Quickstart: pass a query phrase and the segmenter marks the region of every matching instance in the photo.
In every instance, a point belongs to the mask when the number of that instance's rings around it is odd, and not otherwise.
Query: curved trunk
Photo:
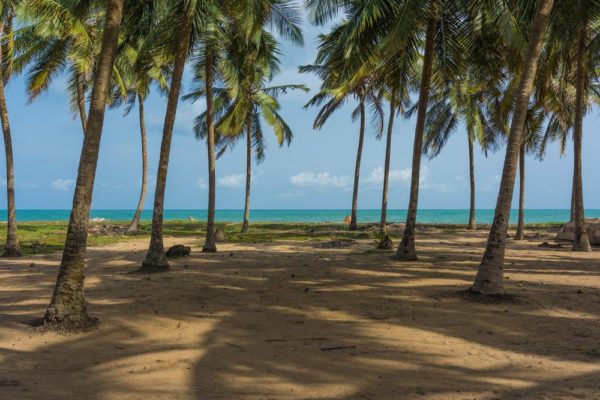
[[[247,127],[247,143],[246,166],[246,176],[245,199],[245,205],[242,228],[241,233],[247,233],[249,229],[249,221],[250,201],[251,179],[251,172],[252,150],[252,125],[250,120]]]
[[[83,77],[81,73],[77,72],[76,75],[76,89],[77,95],[78,111],[80,119],[82,126],[82,131],[85,135],[87,120],[85,104],[85,91],[84,86]]]
[[[147,147],[146,132],[144,110],[144,99],[138,94],[138,105],[140,129],[141,143],[142,167],[142,179],[140,195],[135,214],[127,230],[128,233],[136,233],[139,229],[139,223],[146,196],[147,186]]]
[[[214,226],[216,205],[216,182],[215,171],[216,167],[215,154],[215,133],[213,111],[213,76],[212,71],[213,57],[211,52],[207,51],[205,64],[206,106],[207,140],[209,180],[209,191],[207,225],[205,242],[202,249],[203,252],[217,252],[215,236],[215,230]]]
[[[574,146],[574,189],[575,207],[574,211],[575,223],[575,237],[572,250],[586,252],[591,251],[591,248],[585,225],[582,184],[582,146],[584,107],[584,95],[587,76],[584,63],[586,42],[586,36],[585,29],[582,27],[578,45],[577,64],[575,119],[573,138]]]
[[[365,124],[365,116],[364,97],[362,97],[360,101],[360,125],[359,140],[356,159],[355,167],[354,180],[353,191],[352,204],[351,219],[349,227],[351,231],[357,230],[357,200],[359,184],[360,170],[360,166],[361,162],[364,138]]]
[[[16,211],[14,185],[14,168],[13,161],[12,140],[10,128],[7,104],[5,93],[2,69],[0,68],[0,118],[2,126],[3,136],[5,148],[6,166],[7,202],[7,235],[6,242],[4,247],[3,256],[8,257],[16,257],[21,256],[21,252],[17,234]],[[2,55],[2,44],[0,41],[0,67],[3,63]],[[0,26],[0,39],[2,38],[4,29],[3,22]]]
[[[468,226],[468,230],[477,230],[476,223],[475,210],[476,212],[475,203],[475,184],[474,161],[474,147],[472,134],[468,133],[467,135],[468,139],[469,165],[470,187],[470,208]]]
[[[520,179],[519,192],[519,202],[518,219],[518,223],[516,232],[515,236],[515,240],[524,240],[524,213],[525,173],[525,146],[523,143],[520,148],[519,161],[519,175]]]
[[[149,248],[140,270],[147,272],[155,272],[167,270],[169,266],[165,253],[163,241],[163,223],[164,201],[169,160],[173,129],[177,108],[181,83],[189,46],[192,23],[190,17],[186,15],[181,31],[181,35],[179,39],[172,77],[169,91],[162,137],[158,168],[156,183],[153,212],[151,235]]]
[[[507,147],[503,170],[494,218],[490,231],[484,255],[471,289],[474,292],[487,295],[504,293],[504,286],[503,267],[507,232],[514,186],[519,151],[523,138],[523,134],[530,96],[532,91],[544,35],[553,6],[555,0],[539,0],[531,31],[526,55],[519,84]]]
[[[418,199],[423,135],[429,95],[432,71],[434,43],[438,22],[436,18],[432,17],[428,23],[425,44],[425,50],[422,71],[422,78],[420,87],[419,100],[413,150],[410,196],[408,208],[407,217],[402,239],[396,252],[395,259],[403,261],[409,261],[418,259],[416,251],[415,240],[415,234],[418,203]]]
[[[381,213],[380,228],[382,232],[385,232],[387,221],[387,207],[388,197],[389,175],[391,155],[391,149],[392,137],[396,104],[396,94],[394,90],[392,90],[390,101],[390,113],[388,127],[387,131],[385,159],[383,184],[382,199]]]
[[[45,322],[63,327],[74,328],[87,325],[90,321],[86,308],[87,304],[84,295],[84,269],[90,209],[107,97],[116,53],[124,0],[108,0],[101,48],[98,56],[97,67],[90,103],[90,112],[83,143],[79,165],[77,181],[74,192],[72,208],[60,267],[52,298],[44,318]]]

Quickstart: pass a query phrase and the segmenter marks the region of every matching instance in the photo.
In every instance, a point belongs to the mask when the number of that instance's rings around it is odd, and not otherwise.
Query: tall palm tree
[[[2,127],[5,148],[6,166],[7,204],[7,237],[3,252],[3,256],[10,257],[16,257],[21,255],[17,232],[16,211],[14,187],[14,169],[12,143],[8,109],[5,93],[5,85],[10,77],[13,58],[13,29],[14,7],[17,5],[15,1],[3,1],[0,5],[0,116]]]
[[[184,68],[189,55],[189,51],[192,39],[193,23],[196,16],[195,2],[181,2],[175,6],[173,19],[165,19],[162,23],[171,27],[176,25],[178,32],[171,41],[175,48],[173,52],[168,54],[174,56],[173,68],[169,90],[164,122],[156,182],[150,242],[147,253],[140,270],[146,272],[160,272],[168,269],[169,265],[166,257],[163,240],[163,224],[164,202],[167,174],[172,137]],[[166,34],[163,30],[157,29],[155,33]],[[163,29],[169,29],[163,25]]]
[[[313,129],[321,129],[334,112],[338,110],[351,99],[357,102],[357,106],[352,113],[352,121],[360,120],[359,134],[355,165],[351,215],[349,230],[357,230],[358,191],[367,112],[365,107],[369,106],[373,112],[373,124],[378,138],[382,136],[384,121],[380,95],[375,80],[376,76],[371,69],[373,62],[367,62],[355,69],[339,68],[345,61],[343,39],[351,32],[352,26],[348,23],[343,23],[334,27],[329,34],[320,36],[319,51],[314,65],[301,66],[299,70],[303,73],[316,73],[322,80],[321,90],[304,107],[321,106],[313,125]]]
[[[44,319],[47,324],[70,328],[76,328],[90,324],[90,319],[87,313],[87,304],[84,294],[84,268],[90,208],[105,111],[117,49],[119,33],[123,14],[124,0],[108,0],[106,4],[105,21],[101,48],[96,64],[96,70],[90,103],[90,110],[85,132],[74,195],[73,202],[62,259],[52,298],[45,315]]]
[[[504,164],[503,172],[500,184],[499,194],[494,217],[483,258],[470,291],[486,295],[499,294],[504,294],[504,285],[503,268],[507,231],[513,193],[519,149],[523,139],[523,134],[528,107],[536,76],[540,53],[544,42],[544,34],[548,25],[555,0],[539,0],[536,4],[530,31],[526,54],[524,58],[523,65],[517,92]]]
[[[446,89],[435,94],[430,104],[425,123],[425,137],[423,151],[430,159],[438,156],[452,134],[456,131],[460,121],[464,121],[468,146],[469,164],[470,202],[468,228],[472,230],[476,229],[475,212],[475,188],[474,143],[478,142],[486,155],[488,151],[496,149],[499,133],[491,123],[488,109],[490,101],[495,95],[495,88],[489,85],[489,79],[481,80],[475,74],[466,72],[464,79],[451,83]]]

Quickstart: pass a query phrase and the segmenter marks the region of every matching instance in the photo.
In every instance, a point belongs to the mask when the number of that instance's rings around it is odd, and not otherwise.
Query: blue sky
[[[256,209],[311,209],[350,208],[352,181],[359,127],[351,122],[351,104],[337,112],[319,132],[311,128],[317,109],[304,110],[303,106],[320,86],[317,77],[297,73],[297,67],[314,60],[316,35],[324,29],[305,24],[305,47],[283,44],[282,71],[274,83],[303,83],[311,88],[310,94],[295,93],[282,97],[282,113],[296,135],[290,147],[278,148],[272,134],[268,131],[266,161],[253,167],[252,207]],[[48,92],[29,105],[24,89],[24,76],[12,80],[7,88],[8,103],[13,135],[17,207],[23,209],[70,209],[82,139],[79,120],[72,118],[65,93],[64,78],[59,77]],[[97,209],[132,209],[137,205],[141,170],[139,129],[136,109],[127,117],[122,117],[122,110],[111,110],[106,114],[92,208]],[[193,119],[203,110],[203,105],[180,102],[173,141],[166,196],[166,209],[205,209],[207,205],[207,160],[205,143],[195,139],[192,132]],[[469,195],[467,142],[463,128],[459,129],[440,156],[433,160],[423,160],[420,208],[467,208]],[[572,172],[572,149],[569,144],[566,155],[561,158],[557,145],[552,145],[544,162],[528,157],[526,168],[526,208],[569,208]],[[389,208],[407,207],[415,120],[398,120],[394,128]],[[217,161],[217,207],[221,209],[243,209],[245,162],[245,147],[241,143]],[[381,199],[381,182],[385,142],[376,140],[372,131],[368,131],[365,140],[358,208],[379,208]],[[585,120],[583,150],[585,208],[600,208],[600,189],[594,176],[600,162],[596,154],[600,146],[597,130],[599,120],[596,108]],[[494,208],[505,148],[485,158],[479,151],[476,156],[477,208]],[[153,93],[146,104],[149,151],[150,188],[144,208],[151,208],[166,99]],[[6,208],[5,196],[0,196],[0,208]],[[2,170],[5,164],[4,153],[0,152]],[[189,89],[189,73],[184,86]]]

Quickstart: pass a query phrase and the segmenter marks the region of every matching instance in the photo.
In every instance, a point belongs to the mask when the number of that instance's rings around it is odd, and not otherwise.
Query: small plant
[[[373,232],[373,240],[377,248],[377,249],[388,250],[392,249],[393,247],[393,243],[391,239],[387,233],[383,230],[380,230]]]

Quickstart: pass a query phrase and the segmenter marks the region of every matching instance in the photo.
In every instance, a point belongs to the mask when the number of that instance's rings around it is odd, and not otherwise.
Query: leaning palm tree
[[[114,63],[116,56],[119,33],[123,14],[124,0],[107,0],[105,19],[101,49],[96,64],[96,70],[90,103],[90,109],[80,158],[77,181],[74,192],[73,205],[68,226],[66,239],[59,271],[52,298],[45,315],[44,319],[47,324],[64,328],[77,328],[88,325],[92,321],[87,313],[87,304],[84,294],[84,268],[91,202],[105,111]]]
[[[5,148],[6,164],[7,208],[7,237],[2,256],[13,257],[21,256],[21,252],[17,234],[16,211],[14,187],[14,167],[13,160],[12,139],[10,127],[8,108],[5,93],[5,85],[8,81],[11,74],[12,63],[13,59],[13,30],[14,12],[17,1],[13,0],[0,2],[0,116],[2,127]]]
[[[515,179],[519,149],[523,139],[523,134],[528,107],[536,76],[540,53],[544,42],[544,35],[549,22],[555,0],[539,0],[535,5],[530,31],[528,37],[528,44],[522,67],[514,108],[501,181],[494,217],[483,258],[474,281],[471,291],[485,295],[504,294],[504,286],[503,267],[507,232]]]

